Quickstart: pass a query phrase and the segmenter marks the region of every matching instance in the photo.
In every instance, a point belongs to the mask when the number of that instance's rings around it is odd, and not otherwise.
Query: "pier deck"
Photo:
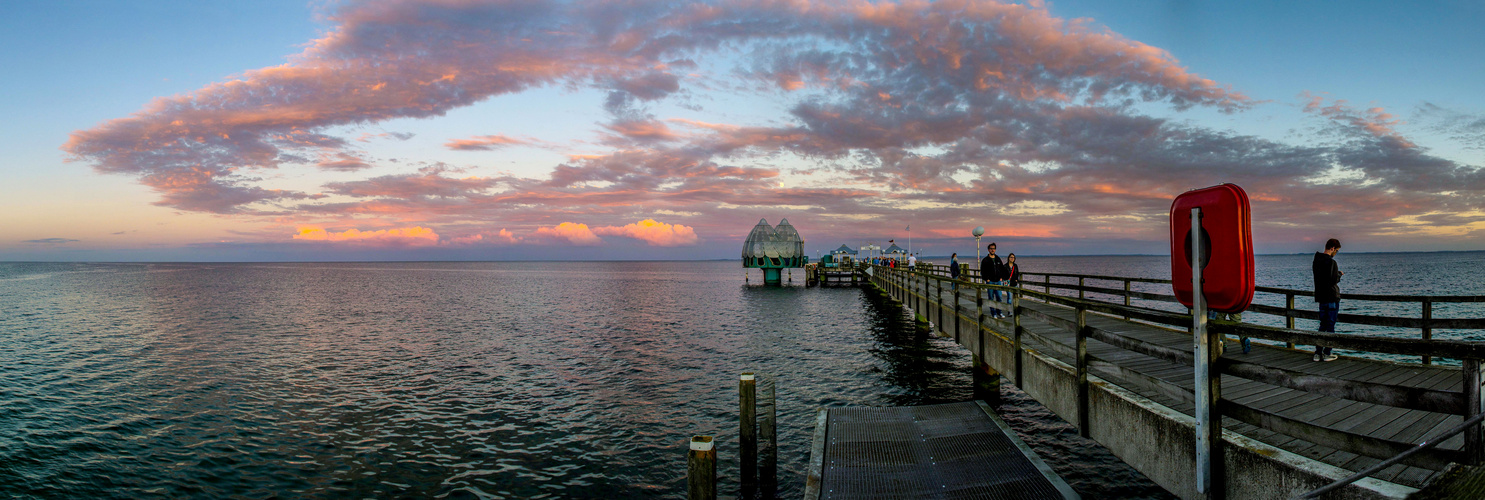
[[[872,267],[872,281],[974,354],[977,373],[1004,374],[1023,390],[1166,489],[1184,498],[1206,497],[1193,487],[1195,401],[1191,334],[1165,325],[1191,321],[1187,315],[1128,306],[1128,296],[1174,301],[1173,297],[1144,293],[1131,294],[1126,282],[1124,305],[1082,299],[1083,292],[1108,294],[1119,290],[1049,283],[1045,286],[1075,291],[1080,297],[1061,297],[1022,288],[1018,306],[978,299],[984,285],[949,282],[937,273]],[[1377,346],[1385,352],[1463,359],[1466,368],[1346,358],[1331,362],[1313,362],[1309,351],[1254,342],[1252,353],[1242,353],[1238,343],[1230,341],[1215,365],[1221,374],[1217,410],[1221,416],[1223,469],[1235,479],[1221,483],[1226,498],[1274,498],[1303,493],[1366,468],[1461,423],[1467,414],[1478,413],[1480,346],[1468,342],[1356,340],[1348,336],[1332,336],[1325,343],[1343,346]],[[1334,498],[1400,498],[1412,492],[1451,463],[1478,463],[1466,432],[1333,493]],[[1271,340],[1313,344],[1316,333],[1221,322],[1218,331],[1250,332]],[[988,314],[992,306],[1017,315],[999,320]],[[1480,320],[1449,319],[1464,328],[1479,328]],[[1412,321],[1383,318],[1370,321]]]
[[[1075,492],[1020,440],[983,402],[970,402],[910,407],[854,407],[822,409],[817,427],[806,499],[896,498],[975,499],[1078,498]]]

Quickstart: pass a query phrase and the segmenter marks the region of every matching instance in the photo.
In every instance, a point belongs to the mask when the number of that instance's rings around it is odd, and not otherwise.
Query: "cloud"
[[[431,229],[419,226],[412,227],[365,231],[352,228],[341,232],[336,232],[314,227],[303,227],[299,229],[298,233],[293,235],[291,239],[303,241],[365,244],[376,245],[403,245],[414,246],[435,245],[439,243],[439,236]]]
[[[946,227],[972,227],[991,214],[1008,231],[1030,237],[1163,239],[1163,218],[1171,198],[1187,189],[1224,182],[1241,183],[1255,200],[1255,226],[1263,238],[1295,239],[1305,226],[1381,235],[1437,219],[1435,212],[1472,213],[1485,208],[1485,175],[1479,167],[1439,157],[1406,135],[1407,125],[1382,106],[1357,107],[1319,92],[1300,96],[1321,138],[1277,141],[1145,114],[1198,108],[1238,114],[1263,104],[1182,66],[1171,54],[1083,20],[1058,19],[1044,6],[966,0],[879,2],[528,2],[397,0],[342,3],[326,14],[330,29],[283,65],[251,70],[182,95],[155,99],[136,113],[74,132],[62,149],[101,173],[131,175],[160,194],[157,204],[189,211],[272,217],[284,224],[352,216],[389,228],[421,224],[478,232],[468,245],[556,242],[597,246],[605,235],[636,238],[658,246],[695,244],[698,229],[711,241],[738,236],[731,226],[785,210],[837,234],[867,233],[904,213]],[[543,173],[521,177],[506,173],[461,176],[445,166],[373,176],[360,171],[371,166],[353,146],[382,136],[405,141],[411,134],[364,134],[353,140],[333,136],[338,130],[404,118],[434,118],[481,101],[541,87],[591,90],[607,97],[594,111],[594,135]],[[781,112],[746,123],[720,123],[733,112],[701,114],[699,105],[727,92],[776,102]],[[333,170],[351,179],[325,183],[321,195],[269,187],[267,171],[296,168]],[[1479,117],[1432,107],[1419,113],[1460,140],[1483,145]],[[469,151],[549,142],[496,134],[449,140],[445,148]],[[653,222],[655,215],[685,214],[687,226]],[[684,117],[655,116],[673,104],[692,111]],[[525,236],[491,225],[488,220],[511,225]]]
[[[562,241],[581,246],[601,245],[602,241],[586,224],[567,222],[563,222],[555,226],[547,227],[539,227],[533,234],[538,237]]]
[[[42,238],[44,239],[23,240],[22,243],[49,245],[62,245],[81,241],[76,239],[60,238]]]
[[[445,147],[452,150],[469,151],[490,151],[514,145],[528,144],[530,141],[497,134],[495,135],[474,136],[467,139],[454,139],[445,143]]]
[[[695,245],[698,241],[694,228],[677,224],[673,225],[656,221],[652,219],[646,219],[641,221],[621,226],[611,226],[599,227],[592,229],[595,234],[606,236],[619,236],[636,239],[647,242],[650,246],[671,247]]]
[[[315,165],[321,169],[334,171],[349,172],[370,168],[373,166],[357,156],[341,152],[343,153],[336,153],[331,157],[322,160]]]

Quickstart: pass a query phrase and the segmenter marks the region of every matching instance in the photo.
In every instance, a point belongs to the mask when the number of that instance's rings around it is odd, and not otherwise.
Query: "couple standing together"
[[[1016,260],[1015,253],[1009,254],[1004,262],[996,253],[997,245],[992,242],[987,247],[989,254],[982,258],[980,263],[981,277],[986,284],[1015,287],[1020,285],[1020,275]],[[1011,299],[1010,292],[996,289],[987,290],[988,298],[993,302],[1005,302],[1009,303]],[[951,263],[950,270],[952,278],[957,280],[959,276],[959,266],[956,253],[951,256]],[[992,307],[989,314],[995,318],[1005,318],[1009,315],[997,308]]]

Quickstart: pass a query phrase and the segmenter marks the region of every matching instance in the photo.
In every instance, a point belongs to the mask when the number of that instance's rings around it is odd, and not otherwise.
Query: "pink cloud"
[[[498,149],[513,145],[529,144],[530,141],[497,134],[497,135],[474,136],[467,139],[457,139],[451,140],[445,143],[445,147],[452,150],[471,151],[489,151]]]
[[[619,236],[641,240],[646,242],[652,246],[670,247],[695,245],[698,241],[694,228],[678,224],[671,224],[659,222],[652,219],[646,219],[641,221],[621,226],[609,226],[593,228],[593,232],[599,235],[610,236]]]
[[[578,246],[589,246],[601,244],[602,240],[586,224],[567,222],[562,222],[556,226],[546,227],[540,227],[533,233],[539,237],[564,241]]]
[[[435,245],[439,243],[439,236],[431,229],[419,226],[413,227],[366,231],[362,231],[353,228],[340,232],[336,232],[314,227],[301,227],[298,233],[293,235],[291,239],[303,241],[369,244],[376,245],[399,245],[418,246]]]

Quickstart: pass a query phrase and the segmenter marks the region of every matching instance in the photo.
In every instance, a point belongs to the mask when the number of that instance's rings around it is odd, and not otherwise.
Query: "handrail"
[[[1480,360],[1485,358],[1485,342],[1401,339],[1392,337],[1334,334],[1214,320],[1209,324],[1210,332],[1306,344],[1316,343],[1347,349],[1408,355],[1443,356],[1464,360],[1464,388],[1456,392],[1401,385],[1369,383],[1225,358],[1216,358],[1213,371],[1314,394],[1386,406],[1464,416],[1477,424],[1482,414],[1470,407],[1479,404],[1479,390],[1469,391],[1470,382],[1480,385]],[[1075,319],[1018,305],[1013,310],[1015,314],[1039,319],[1062,330],[1074,332],[1075,342],[1071,346],[1018,327],[1016,333],[1036,340],[1050,351],[1073,359],[1080,378],[1090,368],[1114,373],[1129,383],[1183,400],[1193,397],[1189,390],[1092,355],[1083,346],[1086,338],[1096,340],[1115,347],[1191,367],[1194,361],[1192,353],[1088,325],[1083,318],[1088,311],[1175,327],[1190,326],[1192,317],[1187,314],[1060,295],[1045,291],[951,279],[970,290],[997,289],[1076,310]],[[1339,450],[1384,460],[1408,448],[1411,444],[1357,434],[1312,423],[1226,399],[1217,400],[1219,412],[1255,426],[1316,442],[1324,442]],[[1477,460],[1481,455],[1479,440],[1468,436],[1463,450],[1411,450],[1393,458],[1394,462],[1436,468],[1450,462]],[[922,277],[925,292],[930,278],[941,283],[947,278],[928,269],[883,269],[891,272]],[[1086,410],[1079,406],[1080,431],[1086,428]],[[1104,293],[1102,288],[1084,286],[1075,289]],[[942,304],[942,297],[931,299]]]
[[[1400,317],[1345,313],[1338,316],[1338,321],[1343,323],[1398,328],[1419,329],[1419,339],[1432,340],[1434,329],[1485,329],[1485,318],[1438,318],[1433,315],[1434,303],[1466,303],[1485,302],[1485,296],[1430,296],[1345,294],[1347,300],[1383,302],[1415,302],[1420,304],[1420,317]],[[1131,298],[1172,303],[1176,302],[1175,296],[1129,290],[1130,283],[1144,283],[1169,284],[1171,280],[1083,274],[1022,272],[1024,286],[1032,284],[1030,276],[1042,276],[1043,280],[1034,284],[1048,292],[1053,289],[1076,290],[1082,299],[1087,293],[1097,293],[1123,297],[1126,305]],[[1294,308],[1294,297],[1313,297],[1312,291],[1267,287],[1255,287],[1256,292],[1285,296],[1285,305],[1281,307],[1264,304],[1251,304],[1247,311],[1284,318],[1286,328],[1293,328],[1295,319],[1319,320],[1318,311]],[[1118,289],[1087,285],[1086,280],[1118,281],[1124,284],[1123,289]],[[947,271],[948,266],[919,264],[920,268],[937,275],[939,271]],[[1077,284],[1051,282],[1051,277],[1078,278]],[[979,273],[972,269],[961,275],[963,279],[973,279]],[[1423,355],[1422,364],[1432,364],[1433,355]]]

